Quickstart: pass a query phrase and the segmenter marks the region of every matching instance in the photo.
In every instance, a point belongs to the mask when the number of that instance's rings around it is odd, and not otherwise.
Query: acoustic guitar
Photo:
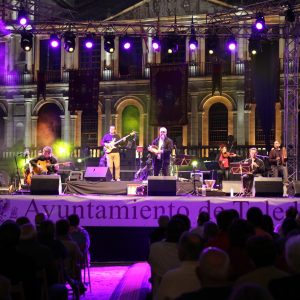
[[[116,146],[116,145],[125,140],[129,137],[135,135],[136,133],[137,132],[133,131],[131,133],[120,139],[116,141],[115,140],[114,138],[111,142],[107,143],[105,143],[104,150],[106,154],[112,153],[110,152],[117,147]]]

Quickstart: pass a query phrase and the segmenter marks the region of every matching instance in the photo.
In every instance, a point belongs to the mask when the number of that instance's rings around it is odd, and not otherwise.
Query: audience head
[[[191,227],[191,222],[188,216],[187,216],[183,214],[177,214],[172,217],[173,218],[177,218],[181,220],[182,220],[186,227],[186,231],[189,231]]]
[[[47,215],[44,213],[37,213],[35,217],[35,223],[36,227],[40,227],[39,226],[43,221],[47,220]]]
[[[80,219],[78,215],[76,214],[71,214],[73,215],[69,215],[67,219],[68,219],[70,226],[75,227],[79,226],[80,223]]]
[[[281,226],[281,233],[283,237],[287,237],[289,233],[298,228],[298,224],[294,218],[285,218]]]
[[[22,225],[30,223],[30,221],[28,217],[22,216],[16,219],[16,223],[20,226],[22,226]]]
[[[226,252],[218,248],[214,247],[210,247],[203,250],[199,258],[199,262],[196,270],[199,278],[203,286],[217,286],[224,285],[228,279],[230,264],[230,260]]]
[[[212,222],[213,221],[207,221],[209,222],[205,222],[203,228],[203,237],[205,241],[208,241],[216,237],[219,231],[219,229],[216,223]]]
[[[159,227],[163,228],[167,228],[168,224],[170,220],[169,216],[165,215],[161,215],[158,219],[158,223]]]
[[[243,284],[236,287],[234,289],[229,299],[230,300],[273,300],[273,298],[267,289],[259,285],[251,283],[246,283],[248,284]]]
[[[66,219],[61,219],[56,222],[56,236],[65,236],[69,234],[70,225],[68,220]]]
[[[176,217],[172,217],[167,227],[167,236],[166,241],[169,242],[177,243],[179,241],[180,237],[183,232],[187,231],[187,227],[185,222],[180,218]]]
[[[203,211],[199,213],[197,221],[198,226],[202,226],[204,223],[209,221],[210,220],[210,216],[209,216],[208,212]]]
[[[11,221],[3,223],[0,227],[0,247],[8,247],[15,246],[18,244],[20,235],[20,228],[18,224],[14,222]]]
[[[37,237],[37,233],[34,226],[30,223],[29,223],[21,226],[21,229],[20,240],[27,241],[32,241],[36,239]]]
[[[260,208],[256,207],[251,207],[247,212],[247,221],[252,225],[255,227],[262,227],[263,221],[263,214]]]
[[[219,229],[224,231],[228,231],[229,228],[235,218],[235,215],[232,210],[224,210],[217,214],[216,218]]]
[[[264,236],[254,236],[249,238],[246,245],[247,245],[247,251],[250,258],[254,263],[257,268],[262,267],[264,267],[274,265],[276,258],[276,248],[274,242],[271,238]]]
[[[40,224],[39,233],[39,238],[44,239],[54,239],[55,235],[55,224],[50,220],[45,220]]]
[[[300,235],[296,235],[291,237],[287,240],[285,247],[285,255],[286,261],[290,269],[293,273],[300,273]]]
[[[180,238],[178,247],[178,251],[179,259],[182,261],[197,261],[199,257],[201,251],[203,250],[204,244],[200,236],[197,234],[192,233],[188,232],[184,232]]]
[[[298,213],[297,207],[296,209],[294,206],[290,206],[286,211],[285,214],[286,218],[291,218],[295,219]]]
[[[248,238],[254,235],[255,233],[254,227],[247,222],[246,220],[238,219],[236,221],[235,219],[229,229],[229,237],[231,246],[236,247],[245,247],[247,242]]]
[[[266,214],[263,215],[262,224],[262,229],[271,235],[275,234],[274,233],[274,225],[272,217]]]

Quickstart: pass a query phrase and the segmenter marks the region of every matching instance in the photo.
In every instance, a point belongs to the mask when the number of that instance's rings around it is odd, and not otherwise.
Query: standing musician
[[[115,142],[119,140],[120,140],[120,136],[116,133],[116,129],[114,125],[111,125],[109,129],[109,133],[106,133],[103,137],[101,143],[101,145],[105,147],[106,151],[106,154],[107,164],[113,177],[112,181],[120,181],[120,159],[119,144],[115,146],[114,143]],[[114,175],[113,168],[115,168],[115,173]]]
[[[59,166],[57,158],[53,156],[52,152],[52,148],[48,146],[47,146],[43,148],[42,152],[43,153],[37,156],[37,157],[30,160],[30,165],[31,165],[33,169],[33,173],[38,174],[47,174],[47,175],[51,174],[55,174],[59,171]]]
[[[285,197],[289,196],[287,194],[288,179],[287,160],[287,152],[285,147],[280,147],[280,142],[276,140],[274,143],[274,148],[272,148],[269,154],[269,161],[271,166],[272,174],[273,177],[278,177],[280,173],[281,174],[283,178],[283,185],[284,191],[283,196]]]
[[[161,127],[160,132],[158,137],[152,141],[152,145],[148,146],[148,151],[154,154],[153,164],[154,168],[154,176],[158,176],[161,169],[163,177],[164,176],[168,176],[169,174],[170,157],[172,152],[173,146],[173,141],[169,138],[167,136],[167,130],[165,127]]]
[[[249,158],[243,162],[250,165],[250,172],[249,174],[245,174],[242,176],[243,190],[243,194],[244,196],[248,196],[252,194],[253,183],[254,181],[254,177],[261,176],[264,172],[265,169],[263,161],[257,157],[257,149],[255,148],[250,148],[249,151]]]
[[[222,170],[224,171],[225,179],[228,180],[229,176],[229,170],[230,158],[238,156],[234,153],[228,152],[227,150],[227,146],[225,145],[221,145],[220,147],[220,151],[217,157],[217,160],[221,169]]]

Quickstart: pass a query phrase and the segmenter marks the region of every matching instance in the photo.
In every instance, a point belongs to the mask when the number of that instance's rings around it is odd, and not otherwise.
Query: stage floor
[[[0,195],[0,222],[10,219],[15,219],[21,216],[27,216],[34,222],[35,213],[41,212],[46,213],[51,220],[55,221],[71,214],[76,213],[81,217],[81,223],[83,226],[130,227],[156,227],[159,215],[167,215],[171,216],[179,213],[188,215],[191,220],[193,226],[195,226],[198,214],[202,211],[206,211],[210,213],[212,220],[214,220],[217,213],[224,209],[234,208],[239,212],[241,217],[245,218],[247,210],[251,207],[256,206],[261,208],[264,213],[269,215],[273,218],[275,225],[284,219],[285,211],[289,206],[293,206],[299,209],[299,198],[278,198],[256,197],[252,198],[217,196],[207,196],[207,197],[187,195],[177,196],[136,196],[114,195],[65,195]]]

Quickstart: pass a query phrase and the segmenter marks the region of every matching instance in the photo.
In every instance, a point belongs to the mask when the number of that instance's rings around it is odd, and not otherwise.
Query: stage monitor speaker
[[[30,189],[31,194],[36,195],[59,195],[61,192],[61,179],[60,175],[56,175],[54,174],[52,175],[33,175],[32,178]]]
[[[296,197],[300,197],[300,181],[294,181],[294,187],[293,185],[294,191],[294,196]]]
[[[148,195],[151,196],[176,196],[176,177],[174,176],[149,176],[148,179]]]
[[[237,194],[242,192],[242,184],[240,180],[238,181],[227,180],[223,180],[222,183],[222,191],[226,193],[227,194],[232,194],[230,193]]]
[[[283,185],[282,178],[280,177],[255,177],[254,180],[254,195],[258,197],[267,197],[265,196],[274,197],[278,197],[276,196],[282,197],[283,193]]]
[[[112,177],[110,170],[108,167],[87,167],[85,173],[84,178],[89,181],[103,181],[101,182],[107,181],[111,181]]]

